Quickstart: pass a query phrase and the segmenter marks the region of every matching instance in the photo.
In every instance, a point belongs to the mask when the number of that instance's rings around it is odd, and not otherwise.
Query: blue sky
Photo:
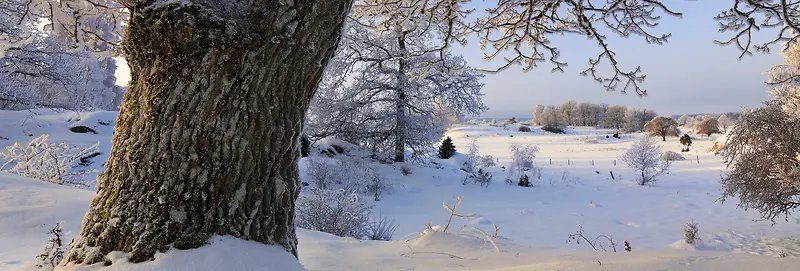
[[[651,108],[664,115],[690,113],[739,111],[741,107],[755,107],[768,98],[765,89],[766,72],[773,66],[783,62],[776,47],[769,55],[757,54],[738,60],[739,52],[735,47],[723,47],[713,43],[713,39],[724,39],[730,37],[730,33],[718,34],[718,23],[712,18],[720,12],[732,7],[732,1],[706,0],[702,1],[666,1],[673,10],[684,13],[684,18],[662,17],[661,25],[657,29],[658,33],[673,33],[672,37],[666,45],[647,44],[641,36],[624,39],[609,35],[609,43],[616,52],[623,68],[630,69],[641,66],[647,77],[643,86],[648,92],[648,97],[640,98],[631,90],[627,96],[616,92],[607,92],[590,78],[577,74],[587,67],[588,59],[600,52],[596,44],[580,36],[559,36],[552,39],[562,52],[562,59],[570,63],[563,73],[551,73],[549,63],[526,73],[519,68],[513,67],[498,74],[488,74],[484,79],[485,102],[491,109],[481,117],[508,117],[529,118],[536,103],[555,105],[571,100]],[[485,62],[475,41],[465,47],[458,47],[453,50],[464,56],[472,66],[483,68],[496,68],[501,62]],[[767,29],[768,33],[773,34],[775,29]]]
[[[713,39],[727,39],[731,33],[720,34],[714,16],[732,6],[732,1],[714,0],[693,1],[673,0],[667,2],[673,10],[684,13],[683,18],[664,16],[658,29],[658,33],[673,33],[672,37],[666,45],[648,45],[641,36],[622,39],[609,34],[609,44],[616,52],[621,65],[625,70],[641,66],[647,77],[643,85],[649,95],[643,98],[630,91],[628,95],[623,95],[618,92],[606,92],[601,85],[577,73],[587,67],[588,59],[600,53],[596,43],[581,36],[559,36],[552,39],[562,52],[562,59],[570,63],[563,73],[551,73],[549,63],[528,72],[522,72],[520,68],[513,67],[498,74],[487,74],[484,80],[484,101],[491,108],[481,116],[503,118],[508,117],[529,118],[536,104],[555,105],[571,100],[649,108],[663,115],[690,113],[738,112],[741,107],[755,107],[768,98],[766,92],[766,72],[773,66],[782,62],[776,47],[771,54],[757,54],[738,60],[739,52],[735,47],[723,47],[713,43]],[[495,68],[502,63],[484,61],[476,42],[472,42],[465,47],[455,46],[454,51],[464,56],[472,66],[489,69]],[[120,84],[126,83],[130,76],[126,65],[121,65],[117,72]],[[489,5],[491,1],[487,2],[475,1],[481,5]],[[768,34],[774,34],[775,29],[768,29]]]

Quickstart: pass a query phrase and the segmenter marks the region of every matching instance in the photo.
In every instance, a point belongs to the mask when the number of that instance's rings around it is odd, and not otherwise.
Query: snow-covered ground
[[[379,165],[382,175],[396,184],[392,192],[373,204],[375,212],[394,219],[399,225],[394,237],[400,241],[363,241],[306,230],[299,230],[300,262],[309,270],[699,270],[795,270],[800,263],[799,221],[794,217],[775,223],[758,221],[758,212],[736,209],[736,199],[720,204],[719,178],[725,167],[720,157],[709,151],[714,141],[697,137],[686,160],[673,163],[672,171],[652,186],[638,186],[632,179],[636,176],[617,159],[638,135],[623,135],[621,139],[605,138],[614,131],[590,128],[573,128],[565,135],[550,134],[535,128],[529,133],[503,130],[499,127],[465,125],[455,127],[447,133],[461,152],[471,140],[476,140],[482,154],[489,154],[499,159],[498,166],[490,169],[495,178],[489,187],[462,184],[465,173],[459,170],[462,155],[440,163],[441,167],[412,166],[411,175],[402,175],[399,165]],[[47,233],[57,221],[63,221],[65,239],[70,240],[79,230],[82,217],[94,195],[92,191],[50,184],[0,172],[0,270],[28,269],[49,238]],[[50,111],[0,111],[0,148],[18,141],[27,141],[43,133],[50,134],[51,140],[86,146],[99,142],[101,154],[91,167],[101,168],[109,150],[115,112],[61,113]],[[257,266],[275,266],[277,271],[294,268],[284,258],[263,256],[283,252],[271,247],[224,237],[214,237],[212,245],[190,251],[173,251],[161,256],[146,269],[193,270],[204,266],[213,270],[230,263],[230,255],[237,255],[237,265],[226,265],[233,271],[236,267],[247,270]],[[541,178],[534,178],[535,187],[527,188],[503,183],[508,173],[503,168],[509,161],[509,143],[538,145],[537,164],[543,168]],[[458,213],[477,215],[469,219],[456,219],[453,229],[469,224],[494,234],[494,224],[499,227],[498,252],[482,238],[428,231],[421,237],[414,232],[424,232],[426,223],[441,225],[447,222],[450,213],[441,206],[443,201],[452,205],[458,196],[464,197]],[[630,242],[634,252],[595,252],[585,243],[567,242],[567,237],[578,229],[583,224],[584,234],[591,237],[608,234],[621,244],[623,240]],[[700,245],[691,246],[683,243],[683,224],[690,221],[698,222]],[[680,151],[677,138],[668,138],[666,142],[659,142],[664,150]],[[76,124],[93,128],[98,134],[69,132]],[[132,265],[114,264],[112,270],[129,270]],[[268,263],[277,261],[286,264],[280,267]]]

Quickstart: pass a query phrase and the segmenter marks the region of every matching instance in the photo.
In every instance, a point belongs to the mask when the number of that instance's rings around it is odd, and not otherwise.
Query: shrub
[[[698,234],[698,230],[697,223],[692,221],[693,222],[687,222],[684,226],[683,231],[684,239],[687,244],[695,244],[696,241],[701,239],[697,236]]]
[[[341,153],[340,154],[345,152],[345,151],[344,147],[340,146],[341,145],[332,144],[331,146],[337,153]]]
[[[336,185],[341,185],[344,178],[342,169],[338,168],[338,165],[333,165],[319,158],[309,158],[306,162],[306,171],[307,175],[313,182],[316,188],[323,189],[332,189]]]
[[[514,169],[523,171],[532,168],[534,165],[534,159],[538,148],[535,146],[526,144],[524,145],[513,143],[509,145],[511,160],[511,169]]]
[[[401,167],[401,173],[405,176],[410,175],[412,173],[412,169],[409,167],[404,165],[402,166]]]
[[[7,147],[5,151],[0,151],[0,158],[7,159],[6,163],[0,166],[0,170],[3,170],[6,166],[11,165],[11,167],[5,171],[11,173],[62,185],[69,185],[85,187],[88,186],[82,177],[97,170],[74,169],[81,160],[81,159],[97,153],[98,143],[89,147],[84,148],[71,146],[64,142],[56,144],[48,142],[48,135],[44,134],[24,145],[17,142],[12,145]]]
[[[455,145],[453,143],[452,139],[448,136],[447,138],[443,140],[439,148],[438,155],[439,153],[439,158],[444,159],[448,159],[452,157],[455,153],[456,151]]]
[[[649,137],[643,136],[640,140],[636,141],[632,147],[622,154],[621,159],[623,163],[624,163],[638,172],[641,177],[638,183],[642,186],[656,181],[656,177],[667,173],[671,164],[670,161],[662,161],[660,158],[661,155],[660,146],[651,141]]]
[[[525,126],[521,126],[517,129],[521,132],[531,132],[531,131],[530,127]]]
[[[524,174],[522,174],[518,182],[518,186],[525,187],[531,187],[532,185],[532,183],[530,181],[528,176]]]
[[[41,268],[47,266],[54,267],[60,263],[63,258],[65,252],[62,246],[62,233],[61,224],[59,221],[49,233],[53,236],[48,242],[45,248],[41,254],[37,256],[38,262],[36,266]]]
[[[309,193],[300,197],[297,202],[296,217],[297,226],[303,228],[320,231],[343,237],[349,237],[360,238],[368,232],[370,214],[372,206],[367,205],[355,192],[348,192],[343,189],[331,190],[312,188]]]
[[[398,226],[394,219],[390,219],[384,216],[377,216],[367,224],[366,232],[364,237],[369,240],[386,241],[391,241],[394,234]]]
[[[563,134],[566,132],[563,129],[554,127],[542,127],[541,129],[545,131],[551,132],[552,133]]]
[[[480,158],[480,165],[483,167],[494,167],[496,166],[495,159],[493,156],[489,155],[485,155]]]
[[[692,145],[692,141],[691,137],[687,134],[685,134],[679,138],[680,142],[685,148],[681,150],[683,151],[681,152],[687,152],[689,151],[689,147]]]
[[[664,161],[676,161],[685,160],[686,158],[681,155],[680,154],[673,151],[666,151],[661,155],[661,159]]]

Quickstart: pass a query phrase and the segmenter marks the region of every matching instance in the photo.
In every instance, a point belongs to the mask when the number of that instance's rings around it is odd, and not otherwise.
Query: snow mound
[[[488,240],[467,234],[453,234],[448,231],[447,233],[434,230],[425,230],[418,238],[411,240],[408,246],[412,251],[437,252],[451,252],[455,251],[462,252],[469,252],[484,251],[489,252],[494,251],[494,248]],[[450,230],[455,230],[451,228]]]
[[[102,263],[90,266],[70,265],[55,270],[85,271],[92,270],[122,271],[135,270],[140,271],[155,270],[195,270],[199,271],[206,270],[261,270],[294,271],[305,270],[300,264],[296,258],[279,246],[272,246],[252,241],[248,241],[228,236],[214,236],[208,240],[208,244],[199,248],[187,250],[171,250],[165,253],[159,253],[155,255],[155,260],[147,262],[134,264],[127,261],[127,254],[119,252],[113,252],[108,255],[113,264],[105,267]]]

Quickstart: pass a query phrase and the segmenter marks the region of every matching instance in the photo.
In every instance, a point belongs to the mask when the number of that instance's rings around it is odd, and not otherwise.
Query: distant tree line
[[[542,129],[554,132],[561,132],[566,126],[586,126],[593,127],[612,128],[629,132],[636,132],[643,131],[645,124],[657,116],[653,110],[647,109],[630,108],[625,106],[602,104],[595,104],[587,102],[578,103],[572,99],[558,106],[545,106],[538,103],[535,107],[533,115],[533,123],[537,125],[541,125]]]

